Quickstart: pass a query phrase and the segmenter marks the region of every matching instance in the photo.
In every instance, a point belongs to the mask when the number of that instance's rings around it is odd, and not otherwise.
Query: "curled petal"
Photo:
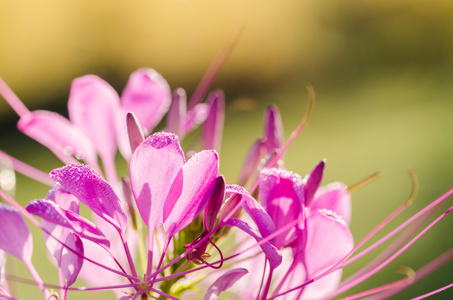
[[[31,259],[33,250],[33,244],[31,235],[29,229],[22,216],[17,210],[6,204],[0,203],[0,249],[16,257],[26,263],[31,263]]]
[[[238,268],[227,272],[222,275],[217,279],[211,285],[208,289],[204,297],[204,300],[213,300],[217,299],[221,292],[222,292],[234,285],[233,284],[249,272],[244,268]]]
[[[101,176],[88,166],[84,165],[71,165],[53,170],[50,174],[51,178],[60,183],[64,189],[68,191],[76,197],[80,201],[86,205],[95,213],[103,218],[112,225],[119,231],[125,229],[127,222],[127,217],[124,209],[119,199],[111,187]]]
[[[236,218],[229,218],[225,223],[225,225],[230,226],[234,226],[242,230],[251,236],[259,243],[261,248],[265,254],[269,262],[270,268],[274,269],[280,265],[282,261],[282,255],[279,250],[268,241],[261,243],[262,237],[260,236],[245,222]]]
[[[164,203],[173,181],[176,176],[184,164],[184,155],[178,141],[177,137],[173,134],[161,132],[152,135],[141,144],[136,150],[131,158],[130,167],[130,173],[132,190],[141,216],[147,226],[153,229],[163,223],[162,216]]]
[[[79,159],[82,159],[90,165],[97,166],[97,155],[93,144],[85,133],[67,119],[57,113],[41,110],[37,110],[26,114],[21,117],[17,125],[19,130],[48,148],[58,157],[64,161],[67,156],[74,156]]]
[[[168,110],[171,102],[171,91],[167,82],[159,73],[152,69],[142,68],[132,73],[121,95],[121,105],[124,113],[132,111],[136,116],[140,125],[141,124],[150,133],[160,121]]]
[[[163,214],[164,226],[168,236],[172,236],[193,221],[204,208],[212,193],[214,186],[214,181],[218,174],[218,156],[216,152],[211,150],[207,150],[195,154],[182,168],[174,180],[165,201]]]

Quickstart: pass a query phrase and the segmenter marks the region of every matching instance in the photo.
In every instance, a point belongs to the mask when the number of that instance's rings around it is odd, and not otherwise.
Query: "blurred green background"
[[[383,171],[380,179],[353,194],[353,215],[351,229],[357,242],[405,200],[411,189],[407,168],[414,170],[419,177],[420,191],[415,203],[397,221],[390,224],[391,229],[446,191],[453,183],[453,99],[453,2],[438,0],[429,1],[287,0],[274,1],[264,0],[209,0],[56,1],[0,0],[0,75],[30,109],[49,109],[67,115],[66,103],[72,78],[91,73],[101,76],[120,92],[124,86],[130,73],[141,67],[152,67],[164,76],[172,88],[183,87],[191,94],[211,62],[233,33],[243,27],[240,39],[213,87],[224,89],[226,96],[226,120],[221,155],[221,169],[230,183],[234,183],[246,151],[262,130],[262,112],[268,104],[276,103],[281,110],[286,136],[296,127],[305,110],[307,99],[305,84],[313,84],[317,96],[315,109],[309,125],[290,148],[285,156],[287,168],[304,175],[322,158],[328,159],[324,182],[341,181],[350,185],[376,171]],[[404,265],[417,269],[452,246],[453,216],[448,216],[394,263],[358,287],[356,292],[402,278],[393,271],[396,266]],[[46,149],[20,134],[15,127],[18,118],[4,101],[0,101],[0,149],[46,172],[61,165]],[[396,297],[402,299],[417,296],[453,282],[452,263]],[[23,203],[44,196],[48,189],[18,175],[16,198]],[[57,283],[55,271],[38,266],[46,282]],[[18,284],[19,296],[32,300],[34,289]],[[39,262],[45,253],[36,236],[34,261]],[[347,276],[364,265],[365,258],[344,270]],[[447,290],[432,299],[449,299],[453,292]],[[87,298],[81,293],[75,293],[68,299]]]

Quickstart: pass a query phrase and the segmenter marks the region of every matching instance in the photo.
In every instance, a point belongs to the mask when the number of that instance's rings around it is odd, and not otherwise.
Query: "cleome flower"
[[[210,300],[216,299],[224,292],[236,299],[328,299],[340,296],[381,270],[413,244],[449,212],[451,207],[427,225],[422,225],[453,192],[449,191],[362,251],[361,247],[390,221],[408,206],[415,196],[416,183],[414,178],[414,192],[405,203],[380,224],[361,241],[355,242],[349,228],[351,220],[351,192],[376,176],[349,187],[337,182],[321,187],[326,161],[322,159],[304,178],[284,167],[283,153],[308,122],[314,99],[313,89],[309,88],[309,108],[301,123],[285,142],[280,114],[276,106],[271,106],[265,111],[263,136],[254,141],[247,155],[235,185],[219,173],[219,151],[224,118],[224,97],[221,91],[211,92],[203,104],[200,93],[187,104],[185,90],[177,89],[172,96],[167,82],[153,69],[140,69],[133,73],[120,97],[105,81],[91,74],[74,80],[68,101],[69,120],[55,113],[44,111],[29,111],[0,79],[0,92],[20,117],[17,128],[48,148],[66,164],[50,172],[50,177],[2,152],[0,158],[10,161],[14,169],[50,186],[47,196],[31,201],[24,209],[1,188],[0,195],[8,204],[0,203],[0,299],[16,299],[7,285],[11,280],[24,281],[10,273],[5,266],[6,254],[22,261],[45,299],[67,299],[72,291],[112,290],[118,299],[189,299],[194,293]],[[448,252],[415,273],[406,268],[403,279],[346,297],[352,299],[368,296],[377,299],[389,297],[414,283],[453,258],[453,250]],[[33,247],[32,235],[24,218],[43,231],[45,244],[61,280],[55,284],[44,283],[32,263]],[[403,230],[402,235],[397,239],[371,263],[349,278],[342,280],[342,269],[357,260]],[[183,151],[179,141],[198,125],[203,126],[201,134],[202,151]],[[129,166],[129,173],[119,179],[114,159],[118,149]],[[165,131],[150,134],[166,114]],[[80,277],[89,287],[73,287]],[[206,82],[201,82],[202,90],[206,90]],[[92,215],[81,213],[88,210]]]

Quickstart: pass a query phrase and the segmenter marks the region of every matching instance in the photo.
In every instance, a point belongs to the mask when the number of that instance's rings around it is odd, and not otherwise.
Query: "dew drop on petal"
[[[83,160],[85,156],[85,153],[82,151],[77,151],[75,155],[75,158],[79,160]]]
[[[72,156],[74,151],[72,147],[70,146],[65,146],[63,149],[63,154],[66,156]]]

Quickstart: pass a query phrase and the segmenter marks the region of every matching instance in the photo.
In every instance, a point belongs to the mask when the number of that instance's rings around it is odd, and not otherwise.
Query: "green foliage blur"
[[[407,169],[412,168],[419,178],[420,190],[414,205],[388,227],[393,228],[440,195],[453,185],[453,83],[453,2],[438,0],[427,1],[289,0],[140,0],[122,1],[0,0],[0,75],[30,109],[50,109],[67,115],[66,103],[72,78],[91,73],[99,75],[120,92],[132,71],[142,67],[153,67],[166,78],[172,88],[183,87],[191,94],[215,56],[235,33],[242,32],[233,52],[213,86],[225,90],[227,105],[226,120],[221,155],[221,169],[229,183],[234,183],[246,150],[262,132],[262,114],[267,104],[276,103],[280,108],[287,138],[300,121],[307,103],[306,83],[313,84],[317,95],[315,109],[309,124],[284,156],[287,169],[304,175],[322,158],[328,159],[324,182],[341,181],[350,185],[378,170],[383,172],[381,178],[353,194],[353,215],[351,229],[357,242],[405,200],[411,190]],[[393,264],[355,289],[356,292],[402,278],[392,270],[401,265],[417,269],[452,246],[451,232],[453,216],[448,216]],[[15,127],[18,118],[4,101],[0,101],[0,149],[46,172],[61,165],[46,149],[20,134]],[[395,299],[415,297],[453,282],[451,262]],[[45,196],[46,188],[18,175],[16,197],[22,203]],[[57,283],[56,271],[37,265],[46,282]],[[362,267],[369,258],[364,258],[345,270],[345,276]],[[39,262],[46,253],[37,240],[34,261]],[[453,291],[446,291],[431,299],[447,299],[453,295]],[[18,283],[21,298],[31,299],[26,290]],[[82,292],[69,299],[86,299]]]

